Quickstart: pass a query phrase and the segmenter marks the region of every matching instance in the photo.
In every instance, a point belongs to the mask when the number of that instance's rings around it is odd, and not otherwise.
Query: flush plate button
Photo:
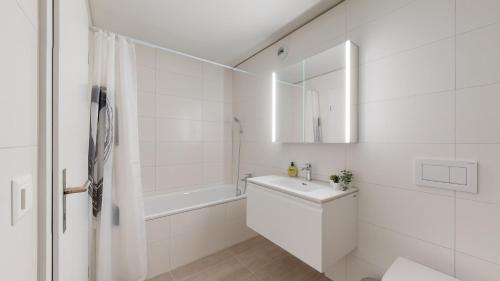
[[[430,159],[418,158],[415,162],[415,182],[417,186],[433,187],[473,193],[477,193],[477,161],[462,161],[448,160]]]
[[[450,183],[455,184],[463,185],[467,185],[467,171],[468,169],[464,167],[450,167]]]

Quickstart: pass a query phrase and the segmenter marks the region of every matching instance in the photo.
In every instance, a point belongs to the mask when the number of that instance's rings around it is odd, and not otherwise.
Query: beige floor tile
[[[290,255],[286,255],[286,256],[276,259],[270,263],[256,271],[255,274],[263,281],[276,281],[280,280],[285,281],[309,281],[330,280],[323,275],[296,258]]]
[[[245,266],[251,271],[254,272],[260,268],[267,265],[274,260],[278,258],[286,256],[288,253],[274,244],[267,240],[262,240],[257,243],[254,242],[250,247],[245,247],[244,251],[242,246],[240,247],[238,253],[234,252],[237,259]]]
[[[261,279],[254,274],[251,275],[246,278],[239,280],[242,281],[262,281]]]
[[[260,244],[266,241],[267,240],[263,237],[259,235],[248,240],[242,242],[230,247],[229,250],[230,251],[234,254],[236,255],[250,249],[256,245]]]
[[[230,258],[221,262],[214,266],[202,271],[195,275],[186,279],[186,281],[239,281],[246,280],[253,274],[234,258]]]
[[[181,281],[185,279],[190,276],[194,275],[215,265],[226,259],[233,257],[229,250],[224,250],[219,252],[218,252],[185,265],[173,270],[172,274],[176,281]]]
[[[161,275],[160,275],[148,280],[149,281],[174,281],[174,280],[171,276],[169,272],[165,273]]]
[[[154,278],[148,281],[183,281],[332,281],[323,275],[263,237],[258,236],[233,246],[228,249],[221,251],[188,264],[174,270]]]

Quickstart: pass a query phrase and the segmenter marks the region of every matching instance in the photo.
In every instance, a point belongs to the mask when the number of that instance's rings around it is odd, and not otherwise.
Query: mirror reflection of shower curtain
[[[312,125],[314,140],[314,142],[322,142],[322,132],[321,123],[320,106],[320,102],[319,93],[315,90],[309,90],[308,93],[310,100],[312,116],[312,120],[313,126]]]

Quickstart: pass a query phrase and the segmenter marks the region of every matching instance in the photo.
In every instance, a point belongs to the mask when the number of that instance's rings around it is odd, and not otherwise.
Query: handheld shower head
[[[243,132],[242,127],[240,121],[237,117],[233,117],[233,121],[237,124],[238,124],[239,128],[239,133],[242,134]]]

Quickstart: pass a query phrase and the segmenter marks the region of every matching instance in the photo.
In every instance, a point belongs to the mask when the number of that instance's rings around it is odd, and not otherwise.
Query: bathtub
[[[165,216],[171,215],[209,206],[214,205],[221,204],[232,201],[245,199],[247,195],[236,196],[236,190],[234,185],[221,185],[219,186],[209,187],[195,190],[158,195],[148,196],[144,198],[145,219],[150,220]]]
[[[220,185],[188,191],[157,195],[144,196],[144,205],[147,240],[148,262],[148,279],[159,275],[248,239],[257,234],[246,226],[246,195],[236,196],[234,185]]]

